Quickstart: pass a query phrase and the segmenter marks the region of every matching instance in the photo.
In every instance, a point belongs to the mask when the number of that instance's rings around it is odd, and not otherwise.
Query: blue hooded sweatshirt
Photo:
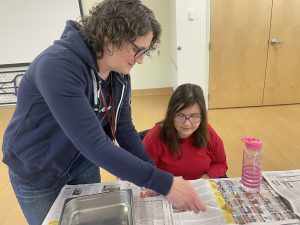
[[[31,64],[20,83],[16,109],[4,135],[3,146],[3,162],[7,164],[13,172],[25,180],[41,188],[51,188],[66,173],[76,158],[81,154],[96,165],[100,166],[121,179],[130,181],[139,186],[147,187],[165,195],[169,192],[173,179],[172,175],[153,166],[150,158],[146,152],[132,123],[130,103],[131,92],[130,81],[130,76],[113,72],[111,76],[113,80],[113,91],[115,111],[115,135],[120,147],[116,146],[111,139],[112,135],[109,129],[103,128],[94,110],[95,87],[99,86],[98,68],[95,55],[89,48],[78,31],[78,24],[73,21],[68,21],[60,40],[55,41],[54,44],[41,53]]]

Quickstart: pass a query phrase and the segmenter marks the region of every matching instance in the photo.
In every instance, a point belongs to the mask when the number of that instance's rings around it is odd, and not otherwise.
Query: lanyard
[[[110,79],[111,88],[110,103],[112,107],[111,110],[111,116],[109,116],[109,107],[107,107],[106,101],[103,93],[101,89],[101,83],[100,86],[100,91],[101,99],[103,103],[105,111],[105,113],[103,117],[100,122],[102,122],[106,115],[108,118],[108,119],[110,126],[113,139],[115,139],[115,113],[114,104],[113,89],[112,78],[110,75],[109,79]],[[100,101],[100,96],[98,96],[96,76],[93,70],[94,69],[90,69],[93,81],[94,102],[93,108],[97,115],[98,114],[99,116],[100,113],[98,101],[98,97]]]
[[[101,89],[100,90],[101,100],[102,100],[105,111],[104,113],[105,113],[101,121],[102,122],[105,117],[106,116],[107,116],[110,126],[113,139],[115,139],[115,120],[114,105],[113,90],[112,81],[110,78],[111,88],[110,103],[112,107],[111,110],[111,117],[109,114],[109,109],[107,105],[106,100],[103,93]]]

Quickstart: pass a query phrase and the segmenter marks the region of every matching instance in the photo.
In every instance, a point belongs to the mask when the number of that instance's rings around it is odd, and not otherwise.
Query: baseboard
[[[163,88],[159,88],[145,89],[136,89],[132,90],[132,96],[137,96],[154,95],[168,95],[166,94],[171,95],[173,92],[173,88],[171,87],[167,87]]]

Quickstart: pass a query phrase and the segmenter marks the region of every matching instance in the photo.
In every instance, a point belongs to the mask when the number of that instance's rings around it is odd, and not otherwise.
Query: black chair
[[[218,177],[221,178],[228,178],[227,174],[223,175],[225,176]]]
[[[142,139],[146,136],[147,132],[151,129],[146,129],[148,130],[144,130],[140,132],[138,132],[139,135],[141,140],[144,140]]]
[[[1,81],[0,84],[0,95],[13,95],[17,96],[17,93],[19,85],[21,79],[24,74],[17,74],[14,78],[13,80],[9,81]]]

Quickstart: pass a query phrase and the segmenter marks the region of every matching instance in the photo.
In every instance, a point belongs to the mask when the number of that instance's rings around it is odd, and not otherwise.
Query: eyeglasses
[[[183,114],[179,113],[177,113],[174,118],[176,122],[183,123],[185,123],[187,119],[191,124],[195,124],[201,122],[201,116],[197,114],[195,115],[187,116]]]
[[[148,57],[150,54],[150,49],[146,49],[138,47],[137,45],[132,42],[131,43],[134,48],[135,53],[134,55],[134,59],[136,59],[140,57],[141,57],[141,56],[146,54]]]

